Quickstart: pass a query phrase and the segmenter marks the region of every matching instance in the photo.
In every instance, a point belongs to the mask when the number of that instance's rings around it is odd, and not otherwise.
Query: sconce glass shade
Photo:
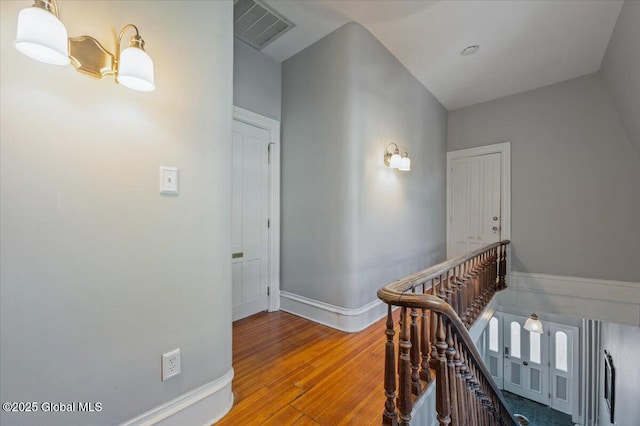
[[[131,89],[146,92],[155,90],[154,77],[154,69],[153,62],[149,55],[143,50],[137,47],[130,47],[125,49],[121,52],[120,57],[117,81],[121,84]]]
[[[69,64],[68,49],[68,39],[66,27],[53,13],[38,7],[30,7],[20,11],[18,18],[17,31],[15,46],[19,51],[27,56],[42,62],[55,65],[64,65]]]
[[[410,171],[410,158],[405,154],[401,159],[399,170],[404,171]]]
[[[533,312],[530,317],[526,320],[524,325],[524,329],[530,332],[535,333],[541,334],[544,332],[542,324],[535,312]]]
[[[400,168],[401,164],[401,156],[396,151],[391,157],[389,161],[389,167],[392,168],[396,169]]]

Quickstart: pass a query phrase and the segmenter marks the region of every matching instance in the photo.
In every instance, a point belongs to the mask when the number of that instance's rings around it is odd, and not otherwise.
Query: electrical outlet
[[[180,348],[162,354],[162,382],[172,377],[177,375],[181,373],[180,352]]]

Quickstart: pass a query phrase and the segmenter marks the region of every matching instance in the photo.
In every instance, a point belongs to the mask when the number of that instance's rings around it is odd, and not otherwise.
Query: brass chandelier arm
[[[132,39],[132,43],[133,43],[135,39],[135,42],[141,44],[138,46],[134,46],[136,47],[143,48],[144,44],[144,42],[141,37],[140,38],[138,27],[133,24],[128,24],[123,27],[118,36],[116,48],[116,51],[120,51],[122,39],[127,29],[132,28],[135,30],[136,34]]]
[[[114,73],[117,77],[119,69],[120,58],[122,39],[125,33],[129,28],[133,28],[136,33],[131,39],[131,47],[137,47],[144,51],[144,41],[141,36],[140,37],[138,27],[133,24],[128,24],[123,27],[118,36],[116,43],[116,48],[114,69]]]

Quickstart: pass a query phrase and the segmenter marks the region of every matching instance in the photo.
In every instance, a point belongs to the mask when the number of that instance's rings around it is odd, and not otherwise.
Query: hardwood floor
[[[235,372],[233,387],[235,398],[234,408],[216,425],[298,425],[380,425],[384,404],[383,375],[385,331],[384,318],[360,333],[345,333],[284,312],[262,313],[233,323],[233,365]]]

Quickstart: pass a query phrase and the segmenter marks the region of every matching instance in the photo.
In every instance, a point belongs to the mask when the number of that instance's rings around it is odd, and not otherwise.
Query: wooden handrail
[[[409,425],[413,401],[422,395],[431,382],[431,371],[423,369],[426,364],[435,371],[436,379],[436,406],[440,425],[456,425],[468,424],[461,419],[469,419],[470,424],[485,425],[518,424],[493,379],[467,330],[490,300],[494,292],[505,288],[506,262],[506,247],[510,241],[504,240],[441,263],[392,283],[377,291],[378,298],[388,304],[387,337],[385,356],[385,394],[387,398],[382,423],[394,425]],[[400,307],[398,354],[398,393],[396,402],[396,365],[395,361],[394,324],[392,317],[392,307]],[[420,360],[429,357],[429,363],[420,364]],[[418,369],[422,364],[423,370],[418,374]],[[424,389],[420,379],[425,383]]]
[[[459,256],[445,261],[396,281],[384,287],[378,291],[378,294],[385,289],[393,290],[397,292],[405,292],[424,283],[424,282],[438,277],[452,269],[476,257],[481,254],[496,248],[510,244],[510,240],[502,240],[502,241],[490,244],[474,251]]]

